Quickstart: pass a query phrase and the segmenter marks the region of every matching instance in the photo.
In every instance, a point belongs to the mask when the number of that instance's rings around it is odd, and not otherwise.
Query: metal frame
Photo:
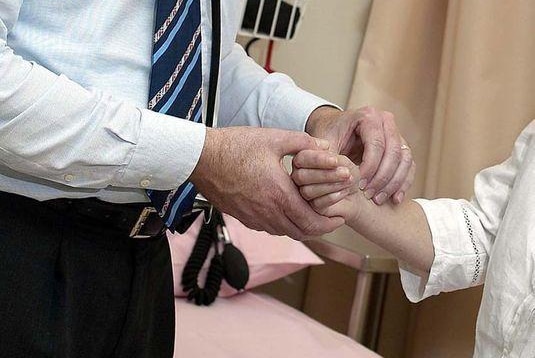
[[[396,259],[390,254],[348,228],[346,227],[324,236],[320,239],[305,242],[310,249],[319,255],[357,270],[357,279],[351,309],[347,335],[351,338],[373,350],[377,348],[378,338],[388,275],[398,273],[398,264]],[[376,305],[372,310],[371,303],[372,293],[378,302],[373,301]]]

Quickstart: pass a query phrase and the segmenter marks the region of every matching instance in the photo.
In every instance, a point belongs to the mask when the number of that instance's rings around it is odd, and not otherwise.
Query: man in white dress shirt
[[[361,164],[361,187],[379,204],[391,199],[399,204],[413,179],[413,162],[408,152],[399,150],[403,143],[390,113],[368,108],[358,111],[341,111],[323,100],[298,88],[285,74],[268,74],[252,61],[235,42],[242,2],[237,0],[221,1],[221,65],[219,87],[218,127],[229,127],[216,129],[147,109],[156,0],[74,1],[52,0],[1,0],[0,5],[0,288],[0,346],[3,355],[11,357],[92,357],[109,356],[132,357],[163,357],[173,355],[174,328],[171,265],[162,222],[151,210],[147,190],[173,191],[188,180],[220,209],[230,213],[252,228],[301,239],[331,231],[343,223],[343,219],[317,215],[302,197],[280,164],[281,157],[306,149],[328,149],[345,154]],[[172,13],[178,18],[185,6],[200,5],[203,107],[210,86],[209,73],[212,39],[211,1],[205,0],[176,1]],[[332,169],[317,179],[329,178],[347,188],[353,181],[346,169],[338,169],[334,155],[329,159]],[[149,234],[139,236],[140,223]]]

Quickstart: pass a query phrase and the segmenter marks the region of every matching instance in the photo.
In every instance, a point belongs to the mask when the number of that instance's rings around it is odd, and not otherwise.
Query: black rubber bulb
[[[224,277],[229,285],[239,291],[244,289],[249,279],[249,269],[248,264],[242,252],[231,243],[225,243],[222,255],[224,271]]]

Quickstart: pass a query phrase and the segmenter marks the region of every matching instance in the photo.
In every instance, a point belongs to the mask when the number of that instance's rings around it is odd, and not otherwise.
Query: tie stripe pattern
[[[158,0],[157,5],[155,31],[153,39],[152,69],[150,87],[148,109],[183,119],[199,122],[202,116],[202,86],[201,53],[200,0]],[[189,210],[193,204],[196,195],[196,191],[192,182],[186,182],[176,189],[169,191],[148,190],[147,194],[168,228],[174,229],[180,220],[182,213]]]

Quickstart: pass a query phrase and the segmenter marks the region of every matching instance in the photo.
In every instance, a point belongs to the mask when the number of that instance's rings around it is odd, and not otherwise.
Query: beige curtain
[[[471,197],[473,177],[480,169],[504,160],[509,154],[514,140],[524,126],[535,117],[535,0],[374,0],[363,44],[359,58],[349,106],[354,108],[369,104],[395,112],[400,127],[411,145],[418,165],[418,173],[412,194],[416,196],[435,197]],[[472,354],[475,319],[481,291],[477,289],[429,299],[415,308],[407,352],[408,357],[468,357]]]

